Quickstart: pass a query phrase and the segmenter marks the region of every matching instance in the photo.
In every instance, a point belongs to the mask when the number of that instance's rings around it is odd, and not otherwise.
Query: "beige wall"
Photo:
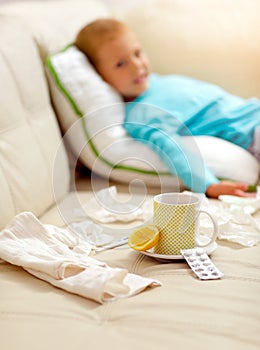
[[[143,1],[141,0],[130,0],[132,1],[126,0],[100,0],[108,4],[109,6],[114,7],[129,7],[141,2]],[[0,0],[0,4],[2,3],[27,1],[44,1],[42,0]],[[46,1],[53,1],[51,0],[43,0]]]

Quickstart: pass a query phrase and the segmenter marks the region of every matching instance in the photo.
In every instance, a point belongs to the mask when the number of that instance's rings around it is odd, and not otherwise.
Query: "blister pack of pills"
[[[204,280],[214,279],[218,279],[224,276],[222,272],[215,266],[209,257],[205,252],[203,248],[195,248],[193,249],[187,249],[181,250],[181,252],[183,256],[192,270],[196,275],[199,279]]]

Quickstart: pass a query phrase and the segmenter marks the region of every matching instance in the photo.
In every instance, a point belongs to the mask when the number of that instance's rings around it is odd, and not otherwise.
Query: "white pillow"
[[[99,76],[84,54],[74,46],[70,46],[56,54],[49,56],[47,62],[49,80],[53,102],[62,128],[66,136],[67,140],[75,155],[80,158],[81,162],[94,172],[104,177],[127,183],[135,179],[143,180],[147,185],[166,185],[174,189],[184,187],[178,178],[170,174],[158,155],[145,145],[129,137],[122,126],[124,118],[124,104],[119,94]],[[258,163],[251,154],[241,148],[223,140],[207,136],[190,138],[195,141],[205,163],[218,177],[256,183],[258,177],[259,167]]]

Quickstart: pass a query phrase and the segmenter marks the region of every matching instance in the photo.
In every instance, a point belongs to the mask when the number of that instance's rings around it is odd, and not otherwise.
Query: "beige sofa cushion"
[[[114,267],[127,268],[130,272],[157,279],[163,283],[162,287],[148,290],[136,296],[100,305],[90,300],[68,293],[34,277],[18,267],[0,261],[1,312],[0,323],[2,348],[10,350],[45,350],[49,349],[78,350],[86,349],[101,350],[156,350],[160,349],[231,350],[257,350],[259,343],[259,306],[260,297],[259,274],[259,246],[245,248],[231,243],[219,242],[219,246],[212,256],[212,260],[225,275],[222,280],[210,281],[201,281],[196,278],[183,260],[165,264],[125,247],[105,251],[97,254],[96,258]],[[90,199],[82,196],[81,200],[85,203]],[[50,223],[50,217],[44,221]]]
[[[63,146],[59,146],[61,137],[56,118],[51,106],[43,67],[34,40],[27,32],[25,26],[15,19],[1,16],[0,27],[0,73],[1,77],[0,82],[1,87],[0,102],[0,171],[1,195],[0,208],[1,214],[0,227],[4,226],[15,214],[24,210],[32,211],[38,216],[55,203],[52,180],[54,160],[60,174],[56,182],[55,194],[59,200],[69,189],[69,171],[67,159]],[[58,158],[55,156],[59,147]]]
[[[57,0],[48,1],[47,6],[46,5],[46,1],[25,1],[3,4],[0,9],[0,13],[18,16],[24,23],[35,37],[40,50],[41,56],[44,63],[48,54],[56,52],[63,48],[67,43],[73,42],[78,31],[89,21],[91,21],[99,17],[109,16],[110,13],[107,7],[102,1],[94,0],[69,0],[65,1]]]

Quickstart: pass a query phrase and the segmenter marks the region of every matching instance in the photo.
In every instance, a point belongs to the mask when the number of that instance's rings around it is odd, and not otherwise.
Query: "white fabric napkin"
[[[158,281],[129,273],[127,270],[119,268],[111,268],[106,264],[88,256],[91,250],[92,246],[86,242],[78,235],[74,234],[68,230],[51,225],[43,225],[31,212],[24,212],[14,217],[12,221],[5,229],[0,232],[0,258],[12,264],[20,266],[33,275],[69,292],[74,293],[101,303],[135,295],[149,286],[158,286],[162,284]]]

